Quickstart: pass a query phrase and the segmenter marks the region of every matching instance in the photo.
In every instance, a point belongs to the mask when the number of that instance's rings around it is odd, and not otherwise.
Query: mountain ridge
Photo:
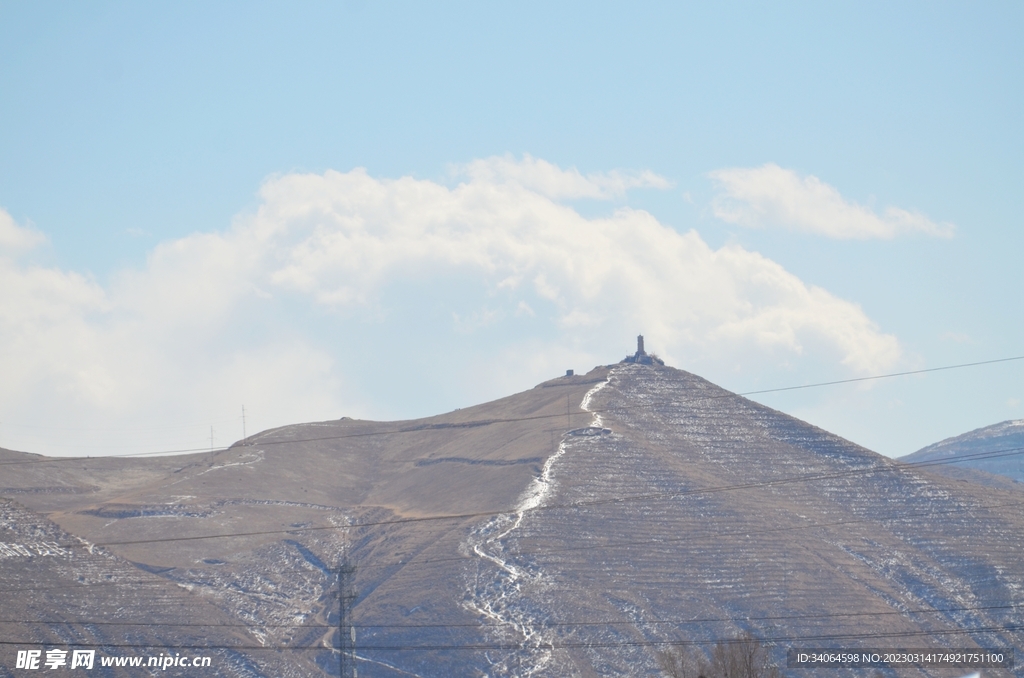
[[[1024,449],[1024,419],[1005,421],[973,430],[929,445],[899,459],[905,463],[948,462],[940,472],[956,477],[962,477],[962,473],[958,475],[956,469],[965,469],[1008,478],[1018,483],[1024,483],[1024,455],[1017,453]],[[998,483],[997,479],[987,478],[976,473],[976,477],[990,484]]]
[[[355,565],[353,621],[359,629],[356,651],[361,676],[530,675],[659,675],[655,652],[674,643],[709,643],[747,631],[769,641],[777,662],[801,639],[845,644],[914,643],[943,647],[1022,645],[1014,610],[1024,604],[1024,574],[1017,553],[1023,527],[1020,493],[955,481],[896,462],[676,368],[631,361],[551,380],[519,394],[425,419],[400,422],[341,420],[292,425],[256,434],[224,451],[142,460],[95,459],[5,466],[5,487],[38,489],[18,495],[30,511],[41,512],[68,534],[105,547],[143,571],[201,597],[244,626],[239,632],[271,647],[295,647],[292,676],[310,669],[337,674],[337,582],[332,574],[343,560]],[[254,675],[283,675],[280,665],[263,664],[258,651],[251,656]],[[954,675],[943,671],[923,670],[899,675]]]

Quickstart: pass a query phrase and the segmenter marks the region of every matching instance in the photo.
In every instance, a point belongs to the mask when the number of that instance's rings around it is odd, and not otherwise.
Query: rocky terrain
[[[1024,496],[1015,486],[985,488],[891,460],[672,367],[633,361],[555,379],[508,398],[422,420],[401,422],[335,420],[264,431],[225,451],[150,459],[53,459],[6,451],[0,455],[3,518],[0,549],[0,674],[13,671],[15,650],[76,641],[112,654],[127,644],[154,653],[176,647],[213,647],[214,675],[338,675],[338,567],[345,559],[355,567],[351,619],[356,628],[355,663],[360,676],[659,676],[655,653],[674,646],[705,647],[748,630],[768,642],[778,663],[790,647],[950,648],[1024,646],[1024,565],[1020,560]],[[961,676],[966,670],[903,669],[889,675]],[[990,669],[984,675],[1024,675],[1021,670]]]

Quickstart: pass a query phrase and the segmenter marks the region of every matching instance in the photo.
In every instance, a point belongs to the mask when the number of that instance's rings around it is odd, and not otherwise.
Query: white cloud
[[[921,214],[890,206],[880,215],[869,208],[845,199],[837,189],[813,176],[801,177],[794,172],[770,163],[758,168],[735,168],[719,170],[709,173],[721,191],[712,204],[713,214],[722,220],[748,227],[779,227],[841,239],[890,239],[900,234],[916,232],[939,237],[951,237],[955,227],[950,223],[937,224]]]
[[[268,180],[261,189],[262,207],[221,233],[199,233],[157,246],[142,269],[122,272],[105,285],[75,273],[35,267],[0,256],[0,374],[0,445],[44,452],[82,451],[82,427],[97,425],[96,444],[113,440],[132,449],[203,444],[213,423],[222,442],[240,437],[239,407],[244,403],[251,415],[250,429],[340,415],[421,415],[503,394],[594,361],[611,362],[625,354],[638,330],[661,356],[678,366],[746,363],[778,364],[801,356],[863,374],[891,368],[901,355],[897,339],[882,332],[858,306],[803,282],[769,259],[734,245],[712,250],[696,232],[679,233],[643,211],[620,209],[603,218],[587,218],[551,197],[607,196],[627,189],[632,180],[586,177],[528,157],[517,164],[506,157],[481,161],[455,187],[412,178],[380,179],[361,171],[285,175]],[[185,428],[153,433],[168,422],[193,422]],[[66,435],[53,428],[53,421],[67,425]],[[151,433],[127,435],[141,426]]]
[[[31,228],[18,226],[9,213],[0,208],[0,253],[6,251],[15,253],[31,249],[45,242],[47,238],[43,234]]]
[[[861,371],[891,365],[899,351],[893,338],[882,335],[858,307],[805,284],[768,259],[734,246],[712,251],[694,231],[683,235],[659,223],[648,213],[624,209],[607,218],[588,219],[540,193],[522,189],[529,179],[510,187],[487,174],[451,189],[421,180],[380,181],[359,172],[293,175],[268,184],[264,191],[265,204],[251,228],[288,235],[287,255],[271,276],[278,285],[303,291],[328,304],[368,303],[388,280],[435,270],[467,269],[492,288],[530,287],[538,298],[552,302],[561,325],[595,327],[603,323],[629,321],[639,326],[658,327],[664,337],[687,338],[687,343],[711,343],[721,336],[800,351],[801,336],[809,332],[825,337],[842,351],[843,361]],[[528,158],[519,172],[525,177],[538,163]],[[308,205],[316,205],[318,219],[309,219]],[[546,166],[538,171],[546,177],[550,172]]]
[[[575,169],[564,170],[550,163],[526,154],[522,160],[516,160],[512,155],[476,160],[464,166],[455,168],[455,174],[467,176],[474,182],[517,185],[525,189],[554,199],[565,198],[572,199],[581,198],[608,199],[622,197],[631,188],[651,188],[666,189],[671,187],[670,181],[650,171],[624,173],[617,171],[590,174],[585,176]]]

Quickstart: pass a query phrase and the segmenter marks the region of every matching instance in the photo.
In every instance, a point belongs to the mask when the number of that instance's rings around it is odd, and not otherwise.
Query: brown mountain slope
[[[648,642],[724,638],[745,630],[779,642],[779,652],[789,646],[945,647],[1022,645],[1019,605],[1024,604],[1024,570],[1019,563],[1022,497],[1017,493],[984,490],[905,467],[816,428],[726,392],[695,376],[673,369],[629,366],[615,368],[609,385],[592,398],[613,435],[572,439],[556,467],[556,488],[547,502],[566,507],[529,513],[513,534],[494,543],[495,552],[535,575],[519,584],[514,604],[524,617],[564,620],[616,620],[621,624],[572,627],[572,644],[550,653],[553,666],[573,666],[583,675],[636,674],[638,666],[650,666]],[[560,628],[535,639],[538,649],[567,637]]]
[[[74,650],[95,650],[91,675],[118,676],[140,675],[140,669],[102,667],[103,658],[142,657],[146,663],[150,657],[179,654],[188,657],[208,657],[217,675],[254,677],[266,675],[301,676],[317,668],[303,656],[286,658],[251,648],[255,644],[232,616],[210,601],[99,547],[89,547],[45,518],[8,499],[0,503],[0,675],[28,675],[15,669],[18,651],[37,651],[45,662],[47,650],[64,650],[65,670],[69,670]]]
[[[336,568],[347,546],[359,566],[359,590],[366,595],[384,585],[402,609],[431,604],[444,585],[462,586],[449,572],[462,539],[479,514],[507,509],[537,473],[565,429],[584,420],[577,406],[583,394],[605,375],[602,368],[587,377],[563,377],[516,396],[422,420],[386,423],[346,420],[289,426],[250,437],[245,443],[220,452],[153,459],[51,459],[8,451],[0,461],[5,492],[70,531],[213,601],[242,624],[251,639],[271,645],[310,645],[309,659],[330,667],[337,659],[330,650],[331,625],[336,623]],[[409,583],[400,574],[404,558],[440,553],[448,564],[435,571],[419,569]],[[376,525],[438,514],[468,516],[449,520]],[[454,612],[462,623],[476,623],[476,617],[456,606]],[[350,523],[368,523],[369,527],[349,528]]]
[[[1022,495],[943,478],[893,462],[814,427],[724,391],[695,375],[655,364],[623,364],[553,381],[509,398],[423,420],[389,423],[344,420],[286,427],[262,433],[224,452],[163,459],[44,462],[16,453],[0,461],[7,493],[72,533],[186,588],[241,624],[240,634],[271,647],[313,647],[288,653],[284,660],[337,672],[331,627],[337,620],[336,566],[345,552],[357,567],[355,582],[358,668],[361,676],[541,675],[658,675],[654,652],[666,643],[714,641],[746,629],[773,641],[777,660],[792,646],[947,647],[1022,646],[1020,607],[1024,602]],[[958,676],[965,671],[931,669],[925,675]]]

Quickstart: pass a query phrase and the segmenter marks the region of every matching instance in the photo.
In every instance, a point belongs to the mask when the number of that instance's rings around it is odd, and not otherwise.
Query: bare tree
[[[712,650],[709,661],[703,653],[688,651],[684,648],[676,648],[658,653],[658,664],[663,673],[670,678],[780,678],[780,671],[771,661],[767,648],[751,634],[746,633],[731,641],[719,641]]]
[[[669,650],[658,651],[657,658],[658,664],[663,673],[670,678],[706,678],[708,671],[707,661],[702,653],[694,653],[683,647],[676,647]]]

